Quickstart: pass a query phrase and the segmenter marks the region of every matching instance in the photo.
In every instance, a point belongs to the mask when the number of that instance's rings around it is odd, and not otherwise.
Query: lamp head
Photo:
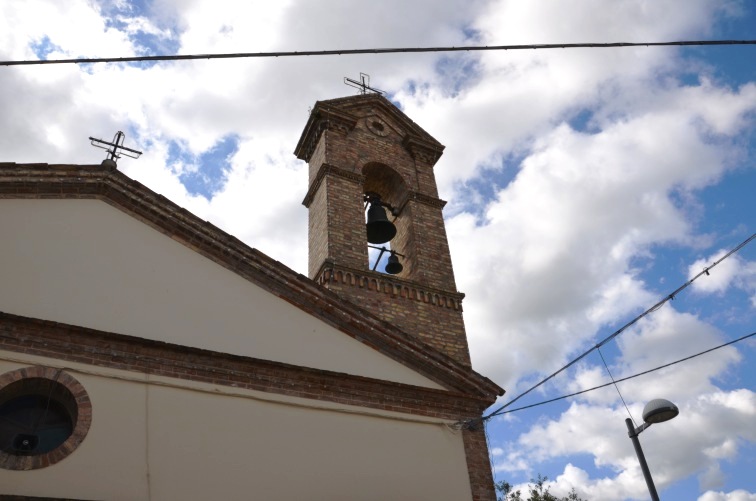
[[[671,420],[679,414],[679,410],[677,406],[671,402],[665,399],[654,399],[646,404],[643,411],[643,419],[645,423],[650,424],[660,423],[666,421]]]

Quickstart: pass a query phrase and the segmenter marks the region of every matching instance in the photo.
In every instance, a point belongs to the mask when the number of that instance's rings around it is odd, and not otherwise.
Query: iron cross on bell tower
[[[370,75],[360,72],[360,81],[355,80],[344,76],[344,83],[349,86],[359,89],[361,94],[366,94],[370,92],[382,95],[385,95],[385,92],[379,89],[370,87]]]

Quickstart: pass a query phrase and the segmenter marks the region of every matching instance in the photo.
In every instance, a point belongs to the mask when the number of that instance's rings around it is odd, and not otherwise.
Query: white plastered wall
[[[67,363],[68,372],[86,388],[92,403],[92,426],[79,448],[56,465],[32,471],[0,470],[0,493],[30,496],[119,500],[304,500],[412,500],[457,501],[471,498],[462,436],[440,421],[327,403],[161,378],[147,378],[139,374]],[[60,366],[57,361],[0,351],[0,374],[33,364]]]
[[[441,386],[255,285],[121,211],[100,200],[48,200],[0,199],[0,311],[199,348],[433,388]]]

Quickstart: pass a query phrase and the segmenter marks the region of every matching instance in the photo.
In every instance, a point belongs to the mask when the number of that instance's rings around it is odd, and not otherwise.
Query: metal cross
[[[121,157],[118,150],[121,150],[121,154],[131,158],[138,158],[143,152],[123,146],[125,135],[122,131],[118,131],[114,137],[112,142],[108,142],[100,139],[89,137],[92,145],[99,148],[107,150],[109,157],[105,160],[111,160],[114,162]]]
[[[361,94],[366,94],[370,92],[376,93],[384,96],[385,92],[376,88],[370,87],[370,75],[360,72],[360,81],[355,80],[344,76],[344,83],[352,87],[359,89]]]

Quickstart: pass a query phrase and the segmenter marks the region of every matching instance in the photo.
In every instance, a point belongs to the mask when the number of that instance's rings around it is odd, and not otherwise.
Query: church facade
[[[0,494],[20,499],[255,499],[276,500],[495,499],[484,431],[465,422],[480,415],[504,390],[471,369],[461,309],[462,295],[456,289],[432,167],[444,148],[381,95],[364,95],[316,103],[294,154],[310,164],[309,190],[303,204],[309,209],[309,277],[302,276],[122,174],[113,165],[0,164],[0,421]],[[394,233],[380,247],[394,262],[391,275],[371,269],[365,224],[365,204],[392,215],[378,226]]]

